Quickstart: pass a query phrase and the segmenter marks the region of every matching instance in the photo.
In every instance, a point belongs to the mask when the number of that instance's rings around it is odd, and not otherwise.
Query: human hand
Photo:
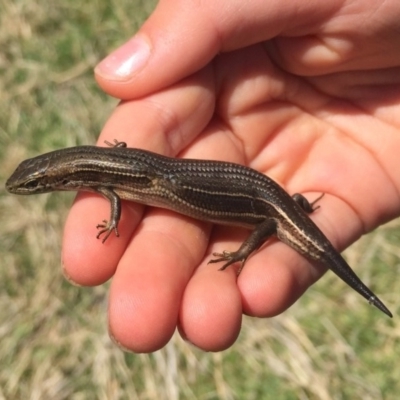
[[[150,57],[135,75],[116,76],[117,64],[107,63],[97,69],[97,79],[104,90],[117,97],[130,100],[120,104],[105,126],[99,141],[118,139],[134,146],[173,156],[229,160],[248,165],[274,178],[290,193],[301,192],[312,200],[321,193],[326,193],[317,212],[311,216],[336,247],[343,249],[362,234],[399,215],[400,168],[397,155],[400,144],[398,37],[395,33],[400,12],[400,7],[393,1],[372,5],[365,1],[348,2],[345,7],[336,1],[320,3],[283,2],[209,2],[196,9],[194,2],[162,1],[138,34],[151,44]],[[65,228],[63,259],[65,271],[71,280],[84,285],[100,284],[113,276],[109,305],[110,334],[123,346],[137,352],[153,351],[165,345],[178,325],[184,337],[204,350],[221,350],[231,345],[239,333],[242,313],[264,317],[276,315],[290,306],[323,272],[281,243],[269,244],[249,259],[237,282],[234,267],[222,272],[207,263],[213,251],[234,250],[248,233],[238,229],[218,227],[212,230],[208,224],[158,209],[147,210],[130,203],[124,203],[119,239],[111,237],[104,245],[95,239],[97,223],[108,215],[109,204],[97,196],[81,193],[72,209]],[[121,53],[129,54],[131,42]]]

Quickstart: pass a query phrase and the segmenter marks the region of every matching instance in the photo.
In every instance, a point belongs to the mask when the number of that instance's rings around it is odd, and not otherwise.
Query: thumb
[[[173,84],[204,67],[220,52],[230,51],[269,39],[286,31],[295,36],[298,29],[304,35],[304,26],[313,27],[333,12],[332,7],[334,0],[329,0],[324,2],[296,0],[290,2],[257,0],[246,2],[242,0],[225,0],[204,2],[183,0],[161,0],[155,10],[136,35],[99,63],[95,69],[95,77],[101,88],[112,96],[122,99],[132,99],[144,96]]]

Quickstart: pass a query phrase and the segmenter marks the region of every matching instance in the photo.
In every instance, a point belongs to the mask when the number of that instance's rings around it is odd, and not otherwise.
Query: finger
[[[187,218],[178,218],[171,212],[152,209],[139,225],[134,239],[120,261],[112,282],[109,303],[109,328],[110,334],[121,347],[139,353],[156,351],[165,345],[170,339],[176,328],[181,301],[185,287],[191,276],[195,267],[200,263],[205,251],[210,226]]]
[[[238,282],[237,272],[238,265],[233,265],[224,270],[220,270],[222,264],[209,264],[213,253],[225,250],[236,250],[248,234],[246,230],[235,227],[218,227],[213,228],[213,233],[210,239],[210,246],[202,263],[196,271],[187,286],[182,301],[180,316],[179,331],[186,340],[206,351],[221,351],[231,346],[235,341],[240,333],[243,309],[242,301],[243,297]]]
[[[99,139],[101,144],[106,139],[111,142],[115,139],[128,142],[129,146],[151,149],[157,152],[170,155],[174,155],[187,145],[203,128],[210,118],[213,108],[213,99],[212,92],[207,86],[204,75],[198,73],[197,76],[186,80],[178,85],[145,99],[120,104],[107,123]],[[97,195],[82,193],[77,198],[67,219],[64,233],[63,250],[63,263],[65,274],[70,280],[82,285],[94,285],[105,281],[112,276],[122,255],[126,248],[142,214],[143,207],[130,202],[123,202],[121,219],[119,225],[120,238],[116,238],[113,233],[104,244],[95,238],[97,233],[95,227],[103,220],[109,218],[110,205],[108,201]],[[175,94],[179,90],[179,97]]]
[[[131,99],[140,97],[170,85],[199,70],[212,60],[219,53],[237,49],[269,39],[281,33],[291,36],[307,33],[335,11],[338,6],[334,0],[323,2],[305,2],[301,0],[286,2],[267,2],[260,0],[245,2],[238,0],[227,2],[188,2],[184,0],[161,0],[153,13],[134,37],[112,53],[95,68],[96,78],[102,89],[111,95],[123,99]]]
[[[242,317],[242,297],[237,283],[236,268],[229,268],[223,271],[219,270],[220,266],[207,263],[212,257],[210,248],[205,259],[189,282],[185,290],[179,318],[179,332],[189,342],[206,351],[221,351],[231,346],[237,338],[240,332]],[[226,249],[236,245],[231,234],[226,244]],[[219,237],[213,235],[212,241]]]

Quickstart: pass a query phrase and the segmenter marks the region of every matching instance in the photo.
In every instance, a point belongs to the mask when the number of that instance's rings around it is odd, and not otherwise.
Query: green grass
[[[398,316],[391,321],[366,304],[364,300],[330,272],[309,291],[296,305],[279,317],[268,320],[244,318],[241,336],[232,348],[222,353],[210,354],[194,349],[176,335],[165,349],[149,355],[126,354],[115,346],[108,337],[106,315],[108,285],[92,288],[75,288],[63,278],[60,266],[60,245],[63,222],[72,198],[68,193],[24,198],[8,195],[4,190],[4,182],[18,162],[27,157],[57,148],[93,142],[116,102],[102,93],[94,82],[92,68],[98,61],[132,34],[152,9],[152,2],[135,0],[115,2],[92,1],[84,5],[76,0],[64,3],[0,0],[0,266],[0,399],[138,399],[283,399],[397,399],[400,392],[400,325]],[[351,265],[357,266],[362,279],[380,293],[395,314],[399,315],[400,299],[399,259],[400,224],[396,221],[362,239],[346,253]]]

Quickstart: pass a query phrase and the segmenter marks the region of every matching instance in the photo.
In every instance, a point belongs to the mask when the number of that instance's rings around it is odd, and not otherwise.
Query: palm
[[[400,116],[400,94],[395,90],[369,82],[362,86],[349,87],[355,80],[343,78],[349,75],[346,71],[336,76],[320,77],[301,77],[287,72],[273,64],[264,48],[260,45],[221,56],[218,62],[215,75],[221,77],[217,84],[220,89],[217,101],[217,130],[223,122],[227,140],[226,146],[222,146],[224,158],[235,154],[236,161],[244,162],[278,180],[290,192],[322,192],[332,196],[331,201],[335,202],[335,212],[324,209],[328,216],[332,213],[331,229],[340,228],[334,224],[340,213],[344,213],[348,222],[353,221],[350,230],[346,232],[347,237],[341,237],[342,247],[363,233],[372,229],[379,223],[398,214],[398,189],[400,169],[396,155],[400,145]],[[345,93],[348,98],[339,98],[329,94],[333,90],[335,95]],[[372,207],[376,212],[370,213]],[[333,231],[331,235],[340,234]]]

